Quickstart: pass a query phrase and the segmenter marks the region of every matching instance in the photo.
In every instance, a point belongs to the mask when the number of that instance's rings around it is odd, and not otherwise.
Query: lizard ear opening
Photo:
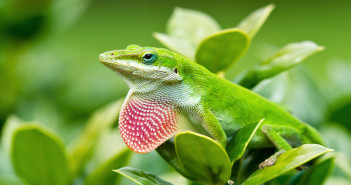
[[[175,75],[176,74],[178,74],[178,72],[177,68],[174,68]]]

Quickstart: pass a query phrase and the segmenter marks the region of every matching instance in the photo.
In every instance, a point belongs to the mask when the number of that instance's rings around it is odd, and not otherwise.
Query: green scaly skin
[[[125,80],[130,88],[130,90],[121,111],[126,110],[129,102],[147,100],[160,102],[164,101],[168,102],[166,107],[174,111],[176,123],[177,124],[179,115],[187,117],[195,126],[199,131],[211,136],[223,146],[227,144],[227,136],[231,135],[247,124],[256,122],[264,118],[265,120],[262,125],[268,125],[291,145],[296,146],[307,143],[315,143],[322,144],[322,139],[315,129],[295,118],[278,106],[249,90],[235,84],[210,72],[209,70],[185,57],[166,49],[149,47],[141,47],[134,45],[129,45],[126,50],[116,50],[107,52],[100,55],[100,61],[117,73]],[[152,146],[147,143],[126,141],[134,136],[129,137],[126,130],[124,140],[128,146],[135,145],[149,145],[149,147],[145,146],[135,146],[132,150],[141,153],[149,152],[174,135],[173,129],[172,133],[168,134],[157,143]],[[251,141],[248,147],[251,148],[272,147],[273,145],[262,132],[257,132]],[[164,124],[168,125],[167,119]]]

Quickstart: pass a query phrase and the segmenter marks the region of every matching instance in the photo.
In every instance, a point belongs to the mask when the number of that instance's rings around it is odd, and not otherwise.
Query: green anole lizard
[[[324,143],[315,129],[295,118],[280,107],[249,90],[233,83],[212,73],[202,66],[181,55],[162,48],[142,47],[135,45],[130,45],[124,50],[116,50],[103,53],[99,58],[102,63],[116,72],[125,80],[130,89],[122,107],[119,120],[119,129],[122,137],[127,146],[132,150],[139,153],[146,153],[155,149],[164,142],[172,137],[177,131],[181,114],[189,119],[195,127],[211,136],[225,148],[227,141],[227,137],[233,134],[245,125],[264,119],[260,129],[251,140],[248,147],[255,148],[270,147],[274,146],[281,150],[289,150],[293,146],[298,146],[305,143]]]

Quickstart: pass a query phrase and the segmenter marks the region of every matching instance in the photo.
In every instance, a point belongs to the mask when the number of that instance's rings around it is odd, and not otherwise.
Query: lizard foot
[[[268,158],[263,162],[259,164],[259,169],[264,169],[265,167],[269,167],[274,165],[277,159],[281,154],[285,152],[285,150],[281,150],[277,152]]]

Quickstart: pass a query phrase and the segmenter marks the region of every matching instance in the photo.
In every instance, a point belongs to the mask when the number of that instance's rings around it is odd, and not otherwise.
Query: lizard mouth
[[[177,112],[172,103],[160,100],[161,101],[154,101],[136,98],[134,98],[126,101],[122,108],[119,120],[119,128],[122,138],[128,147],[135,152],[140,153],[146,153],[150,152],[155,149],[164,142],[169,139],[174,135],[177,130],[178,118]]]

